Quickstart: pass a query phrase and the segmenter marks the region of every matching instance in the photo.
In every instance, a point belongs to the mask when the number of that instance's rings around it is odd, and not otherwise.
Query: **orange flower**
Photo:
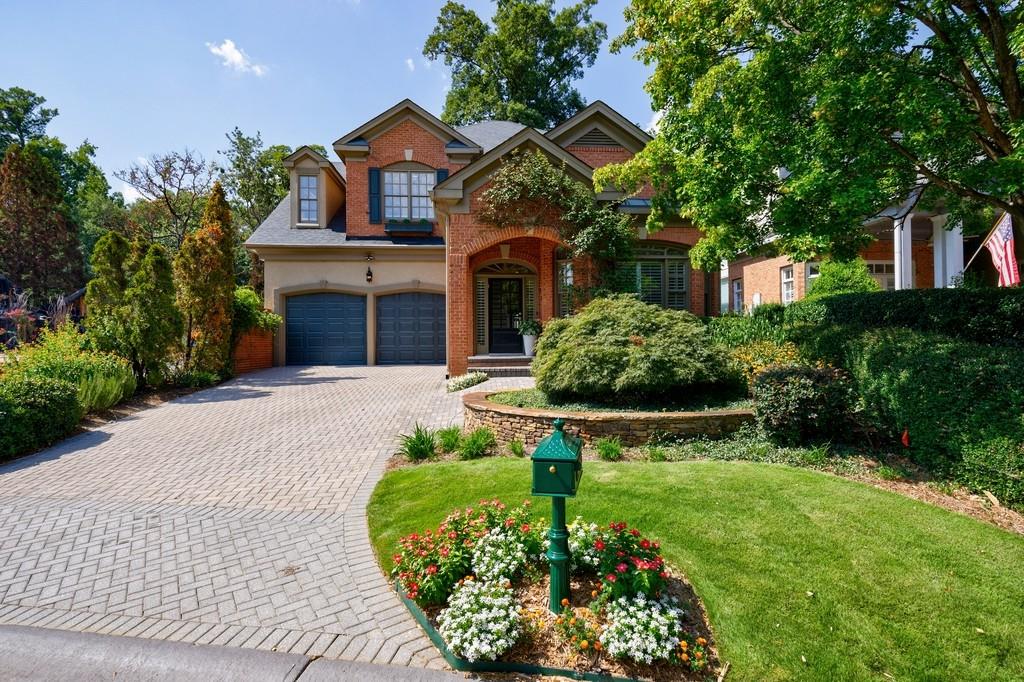
[[[697,645],[702,646],[706,645],[706,640],[702,637],[698,637],[696,641]]]
[[[685,640],[680,642],[680,648],[684,650],[685,650],[688,648],[688,644]]]
[[[594,643],[594,649],[598,651],[601,651],[602,647],[601,642],[596,640]]]
[[[598,594],[597,590],[592,590],[592,598],[597,598]]]
[[[703,658],[703,654],[699,651],[695,653],[695,656],[698,661],[699,660]]]
[[[569,620],[569,624],[570,626],[574,626],[576,623],[577,622],[575,617],[574,617]]]
[[[568,598],[563,598],[561,601],[561,605],[564,607],[569,605],[569,601]]]
[[[589,645],[588,641],[584,639],[580,643],[580,648],[582,649],[586,649],[590,646]]]
[[[688,654],[684,653],[682,654],[681,655],[681,659],[684,663],[685,662],[689,661],[689,657]]]

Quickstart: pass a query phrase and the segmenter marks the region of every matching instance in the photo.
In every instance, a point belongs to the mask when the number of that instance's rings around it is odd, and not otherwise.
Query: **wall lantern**
[[[373,280],[373,274],[372,269],[368,266],[366,273],[366,281],[370,284]]]
[[[532,455],[532,495],[552,497],[552,517],[548,535],[550,542],[547,554],[550,570],[550,610],[554,613],[560,613],[562,598],[569,598],[569,561],[568,530],[566,526],[565,498],[576,496],[582,472],[582,441],[564,431],[564,420],[559,418],[554,421],[554,432],[539,443]]]

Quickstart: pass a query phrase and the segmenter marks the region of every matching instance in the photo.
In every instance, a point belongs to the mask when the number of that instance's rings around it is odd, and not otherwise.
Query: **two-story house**
[[[275,341],[276,364],[445,364],[452,376],[476,367],[525,367],[528,363],[516,327],[524,319],[546,320],[569,313],[574,274],[586,271],[586,264],[572,261],[555,228],[537,224],[498,229],[479,220],[481,195],[504,158],[516,150],[539,151],[590,187],[594,168],[629,158],[650,141],[649,135],[602,102],[596,102],[546,133],[508,121],[489,121],[453,128],[407,99],[341,137],[332,145],[340,160],[333,162],[308,148],[301,148],[287,158],[291,191],[245,244],[264,261],[266,306],[284,317],[284,328]],[[650,202],[607,190],[596,197],[636,216],[640,244],[630,268],[644,300],[701,315],[718,309],[717,273],[707,274],[690,266],[688,254],[700,232],[680,222],[648,237],[642,227]]]

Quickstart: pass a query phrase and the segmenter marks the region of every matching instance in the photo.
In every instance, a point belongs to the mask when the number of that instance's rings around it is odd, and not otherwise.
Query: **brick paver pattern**
[[[274,369],[247,375],[76,436],[34,456],[0,466],[0,623],[254,648],[381,663],[443,667],[442,659],[392,592],[370,549],[365,512],[369,496],[401,434],[418,422],[436,427],[461,422],[460,394],[445,394],[442,367],[314,367]],[[499,379],[474,389],[532,384],[530,379]]]

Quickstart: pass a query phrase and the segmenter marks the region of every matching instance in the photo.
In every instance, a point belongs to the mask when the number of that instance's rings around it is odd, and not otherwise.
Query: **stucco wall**
[[[287,298],[292,295],[328,291],[367,296],[367,364],[375,364],[375,296],[410,291],[445,292],[445,276],[444,253],[441,249],[422,250],[418,251],[409,248],[393,251],[368,248],[330,252],[318,251],[314,254],[297,253],[265,257],[265,307],[287,317]],[[275,365],[284,364],[286,336],[282,328],[275,338]],[[373,272],[373,282],[367,283],[366,274],[368,266]],[[366,261],[366,253],[373,253],[374,261]]]

